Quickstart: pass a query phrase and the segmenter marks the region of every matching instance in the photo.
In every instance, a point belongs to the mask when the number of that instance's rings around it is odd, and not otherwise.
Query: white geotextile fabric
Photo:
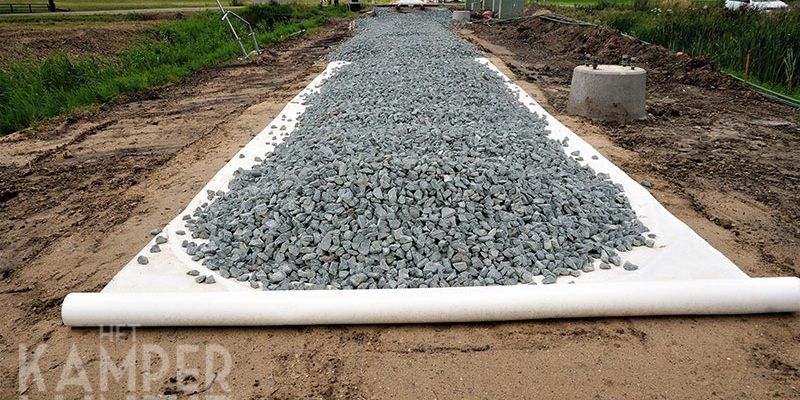
[[[597,172],[607,173],[613,181],[622,185],[638,217],[656,236],[654,248],[636,247],[630,251],[620,253],[622,260],[631,262],[641,267],[635,271],[626,271],[618,266],[608,270],[596,269],[577,278],[561,277],[556,284],[608,282],[632,282],[708,279],[736,279],[748,277],[739,268],[663,207],[650,193],[573,132],[548,113],[532,98],[493,65],[488,59],[480,58],[476,60],[499,74],[532,112],[546,116],[552,139],[559,140],[569,136],[568,146],[563,149],[568,154],[579,149],[584,164],[588,164]],[[191,201],[182,212],[166,225],[162,233],[169,241],[161,246],[160,253],[149,253],[149,248],[155,244],[154,238],[120,271],[101,292],[106,293],[181,292],[185,293],[242,292],[260,293],[261,289],[251,289],[248,283],[220,277],[197,262],[193,262],[181,246],[182,239],[191,239],[188,230],[185,236],[175,235],[175,230],[186,230],[181,217],[207,201],[207,190],[227,190],[234,171],[240,168],[248,169],[255,163],[254,157],[262,157],[275,148],[267,141],[280,133],[291,133],[298,117],[306,108],[302,103],[307,95],[318,90],[343,62],[333,62],[287,105],[280,114],[232,158]],[[186,272],[194,268],[204,275],[214,274],[216,278],[216,284],[198,284]],[[150,259],[148,265],[139,265],[136,259],[140,253]],[[270,128],[286,125],[286,131]],[[294,295],[303,296],[306,291],[295,291]],[[281,121],[283,115],[292,122]],[[597,155],[597,160],[592,159],[591,155]]]

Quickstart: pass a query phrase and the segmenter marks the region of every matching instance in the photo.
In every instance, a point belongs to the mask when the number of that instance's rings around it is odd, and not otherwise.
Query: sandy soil
[[[729,398],[800,397],[800,318],[796,315],[672,318],[630,318],[473,324],[212,329],[140,329],[115,335],[93,329],[67,329],[60,324],[59,306],[63,296],[72,291],[98,291],[148,241],[151,228],[163,226],[228,159],[272,118],[323,66],[315,61],[343,36],[347,22],[340,22],[309,37],[297,37],[257,64],[233,64],[200,73],[185,81],[96,113],[88,113],[0,140],[0,264],[6,267],[0,287],[0,398],[18,397],[19,358],[32,358],[37,345],[45,346],[39,362],[44,394],[31,381],[25,394],[33,398],[53,398],[63,377],[73,377],[75,360],[68,357],[72,349],[82,363],[86,383],[95,398],[120,398],[124,394],[204,398],[214,394],[239,399],[282,398]],[[759,275],[797,274],[797,264],[780,267],[764,259],[777,233],[778,210],[752,199],[746,205],[718,187],[735,184],[725,174],[705,174],[700,170],[685,170],[685,183],[662,172],[674,165],[657,157],[664,148],[675,153],[672,138],[649,142],[643,150],[627,144],[620,129],[560,115],[558,99],[564,94],[565,81],[545,81],[521,56],[480,37],[494,39],[490,32],[464,33],[494,52],[494,61],[511,76],[525,65],[527,73],[515,75],[521,85],[604,154],[636,178],[653,180],[655,196],[669,209],[749,273]],[[132,351],[137,356],[133,371],[135,382],[103,385],[103,355],[119,361]],[[201,361],[214,344],[231,354],[232,372],[227,376],[220,360],[210,369]],[[673,127],[637,126],[637,135],[657,138],[670,133]],[[185,364],[199,370],[175,369],[185,345],[199,346]],[[759,111],[754,115],[783,121],[792,116],[781,109],[769,115]],[[159,346],[165,354],[147,362],[144,347]],[[72,399],[84,390],[70,385],[62,393]],[[681,102],[683,112],[706,113]],[[750,148],[750,141],[739,140],[734,148]],[[729,229],[717,222],[722,215],[731,222]],[[780,142],[788,153],[797,141]],[[165,374],[144,372],[157,370],[168,362]],[[758,217],[762,226],[745,224]],[[764,139],[762,149],[775,145]]]

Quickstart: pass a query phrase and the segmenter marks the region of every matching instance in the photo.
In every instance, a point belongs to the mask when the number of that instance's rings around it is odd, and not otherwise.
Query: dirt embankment
[[[707,57],[692,57],[688,55],[678,55],[666,48],[649,44],[623,36],[616,30],[606,27],[581,27],[573,25],[553,23],[535,17],[517,23],[493,26],[491,30],[506,41],[533,47],[540,52],[549,54],[553,57],[538,61],[546,64],[550,73],[570,76],[573,66],[585,61],[585,55],[589,54],[601,64],[617,64],[621,62],[623,55],[638,58],[637,65],[646,67],[648,71],[648,83],[652,85],[678,83],[713,88],[732,88],[736,85],[735,81],[724,74],[719,73],[719,66],[710,61]],[[546,10],[534,6],[528,9],[529,13],[540,15],[549,14]],[[528,48],[516,53],[533,55]]]

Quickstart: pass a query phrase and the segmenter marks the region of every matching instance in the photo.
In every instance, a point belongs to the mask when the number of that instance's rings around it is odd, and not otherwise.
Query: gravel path
[[[619,187],[578,162],[580,154],[564,154],[562,143],[547,138],[546,122],[523,106],[497,75],[473,60],[480,55],[449,31],[450,12],[442,10],[403,14],[380,9],[376,17],[359,20],[359,32],[330,58],[351,62],[325,83],[321,91],[305,99],[309,106],[289,138],[250,170],[239,170],[226,193],[210,194],[210,204],[185,217],[194,240],[187,243],[186,252],[224,278],[238,279],[264,289],[386,288],[466,286],[529,283],[555,283],[560,276],[576,277],[603,264],[621,267],[619,253],[644,244],[646,228],[639,222]]]

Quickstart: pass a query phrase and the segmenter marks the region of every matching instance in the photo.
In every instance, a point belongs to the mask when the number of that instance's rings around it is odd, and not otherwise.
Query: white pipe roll
[[[714,280],[655,281],[580,284],[532,285],[450,288],[360,290],[182,293],[72,293],[65,298],[62,308],[62,318],[65,325],[75,327],[118,325],[139,326],[235,326],[420,323],[520,320],[552,318],[652,316],[657,315],[698,315],[800,312],[800,279],[793,277]]]

